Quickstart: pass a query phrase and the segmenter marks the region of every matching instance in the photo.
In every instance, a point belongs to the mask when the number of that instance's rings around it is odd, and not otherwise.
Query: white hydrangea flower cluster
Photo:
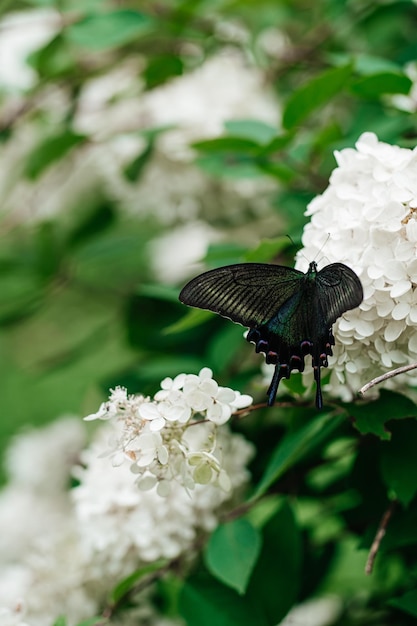
[[[112,418],[124,411],[122,422],[144,420],[147,432],[159,436],[165,430],[147,430],[150,424],[160,427],[165,416],[138,418],[137,408],[159,404],[140,398],[127,396],[125,391],[118,389],[112,395],[113,401],[102,406],[98,416],[106,420],[98,424],[91,444],[85,449],[85,424],[77,418],[63,418],[46,427],[18,435],[6,454],[9,483],[0,492],[0,553],[2,557],[0,572],[0,626],[41,626],[54,623],[59,615],[65,615],[69,625],[74,625],[101,612],[115,583],[149,562],[185,555],[191,559],[198,549],[197,538],[201,532],[212,530],[218,523],[219,511],[250,480],[247,465],[253,454],[253,447],[241,436],[230,432],[226,425],[218,431],[214,448],[209,450],[210,461],[216,468],[219,461],[232,489],[227,493],[213,484],[197,484],[191,492],[178,480],[174,481],[167,497],[160,498],[156,488],[144,491],[138,488],[131,470],[132,460],[130,451],[123,453],[114,466],[103,453],[114,430]],[[215,384],[205,369],[198,377],[185,378],[181,388],[180,379],[166,380],[160,392],[166,405],[179,390],[215,420],[225,419],[233,395]],[[142,592],[131,610],[115,617],[118,626],[130,626],[139,623],[151,626],[178,626],[177,620],[161,616],[153,606],[151,587]],[[215,423],[207,419],[190,427],[183,434],[182,444],[187,454],[207,452],[207,428],[218,428]],[[70,490],[71,472],[80,483]],[[237,407],[244,401],[239,394],[233,394]],[[186,424],[177,422],[178,432]],[[221,403],[221,417],[215,407]]]
[[[228,476],[231,489],[228,493],[213,484],[197,484],[193,490],[186,490],[180,480],[173,479],[168,494],[161,498],[156,487],[145,491],[138,488],[131,470],[132,462],[128,456],[121,465],[113,466],[103,454],[112,426],[107,422],[98,432],[98,436],[89,448],[84,451],[81,458],[82,465],[77,470],[76,476],[81,483],[71,492],[83,549],[90,564],[90,576],[97,581],[104,576],[126,576],[143,564],[160,559],[172,559],[184,554],[192,555],[198,533],[212,531],[218,523],[219,508],[232,498],[243,485],[247,484],[249,477],[247,465],[253,454],[253,447],[240,435],[231,433],[226,426],[219,430],[217,437],[218,448],[213,453],[214,460],[221,449],[223,455],[222,468]],[[183,439],[183,446],[199,451],[207,438],[206,424],[196,424],[188,429]]]
[[[364,288],[364,300],[359,308],[347,312],[333,325],[336,344],[333,357],[329,359],[331,374],[328,390],[348,400],[363,385],[377,375],[401,365],[417,361],[417,149],[405,149],[379,141],[375,134],[367,132],[360,137],[355,148],[348,148],[335,153],[338,166],[332,173],[328,188],[309,204],[306,214],[312,219],[305,227],[303,235],[303,248],[298,255],[296,267],[306,272],[308,260],[315,259],[320,251],[327,262],[343,262],[358,273]],[[389,386],[403,385],[405,377],[390,379]],[[417,383],[417,377],[410,375],[407,382]]]
[[[161,388],[155,395],[153,399],[128,395],[126,389],[119,387],[111,391],[110,399],[101,405],[97,413],[86,416],[86,420],[100,419],[105,420],[115,419],[118,431],[111,444],[111,449],[108,453],[112,458],[114,466],[121,465],[127,457],[131,463],[131,471],[137,475],[136,483],[142,491],[148,491],[155,487],[159,496],[168,496],[174,481],[181,484],[188,490],[193,490],[196,484],[214,483],[227,492],[231,487],[230,480],[223,466],[223,460],[217,439],[217,426],[225,424],[236,410],[248,407],[253,401],[251,397],[218,385],[209,368],[203,368],[198,375],[180,374],[173,379],[167,378],[162,381]],[[196,438],[190,438],[188,431],[198,425],[204,435],[203,442],[199,436],[197,448],[193,444]]]

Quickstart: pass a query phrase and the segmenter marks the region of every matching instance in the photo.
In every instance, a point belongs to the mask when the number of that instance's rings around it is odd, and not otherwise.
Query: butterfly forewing
[[[277,311],[299,288],[300,279],[304,274],[295,269],[277,265],[250,263],[245,263],[218,268],[204,273],[191,280],[182,290],[179,297],[180,301],[188,305],[212,311],[248,327],[263,324],[273,317]]]
[[[363,301],[363,289],[360,281],[358,277],[350,268],[343,264],[339,263],[335,263],[327,266],[317,273],[317,278],[318,296],[326,322],[329,327],[345,312],[358,306]]]

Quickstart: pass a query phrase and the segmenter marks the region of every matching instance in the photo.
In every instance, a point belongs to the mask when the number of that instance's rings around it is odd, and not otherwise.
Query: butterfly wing
[[[361,282],[355,272],[345,265],[341,263],[334,263],[325,267],[319,271],[316,278],[317,282],[318,297],[327,327],[331,327],[338,317],[340,317],[343,313],[360,305],[363,299],[363,290]]]
[[[262,324],[271,319],[277,311],[299,288],[300,279],[305,275],[297,270],[279,265],[252,263],[244,263],[217,268],[204,273],[196,277],[186,284],[179,296],[180,301],[190,306],[210,310],[245,326],[252,327]]]
[[[315,380],[317,385],[316,405],[319,410],[322,406],[320,383],[320,368],[327,365],[327,356],[332,354],[333,337],[330,326],[346,311],[354,308],[362,302],[363,290],[359,279],[355,273],[344,264],[334,263],[317,272],[315,262],[311,262],[308,274],[284,266],[252,263],[226,266],[206,272],[193,279],[182,289],[178,299],[185,304],[212,311],[250,328],[247,339],[256,344],[256,351],[265,353],[267,363],[275,363],[275,372],[268,391],[268,405],[273,405],[280,380],[284,377],[289,379],[292,369],[304,370],[304,356],[311,353]]]

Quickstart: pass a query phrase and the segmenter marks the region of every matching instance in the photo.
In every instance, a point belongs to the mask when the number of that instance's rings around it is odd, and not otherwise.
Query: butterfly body
[[[334,342],[332,326],[338,317],[348,310],[357,307],[363,299],[362,285],[356,274],[344,264],[334,263],[318,271],[316,263],[312,261],[306,273],[280,265],[249,263],[227,266],[206,272],[190,281],[182,290],[179,297],[183,303],[215,312],[249,328],[247,340],[255,344],[256,350],[265,354],[266,362],[275,364],[275,370],[268,392],[268,406],[274,403],[279,383],[282,378],[289,378],[293,370],[303,371],[305,367],[305,357],[310,354],[317,388],[316,397],[316,408],[322,408],[320,368],[328,365],[327,357],[331,355]]]

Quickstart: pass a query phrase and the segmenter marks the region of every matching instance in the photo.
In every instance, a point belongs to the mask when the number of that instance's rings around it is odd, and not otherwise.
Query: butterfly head
[[[315,261],[311,261],[313,262],[310,262],[309,267],[307,272],[307,276],[316,276],[317,272],[318,274],[317,264]]]

